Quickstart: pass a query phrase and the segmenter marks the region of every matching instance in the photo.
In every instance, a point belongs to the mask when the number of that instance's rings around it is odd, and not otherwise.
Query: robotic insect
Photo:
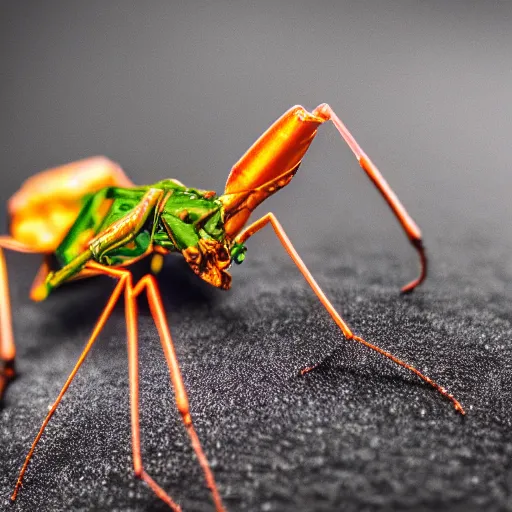
[[[292,107],[262,135],[232,169],[223,195],[217,196],[214,192],[188,188],[172,178],[147,186],[135,186],[117,165],[103,157],[95,157],[45,171],[29,179],[10,200],[11,236],[0,236],[0,399],[14,373],[15,348],[12,331],[7,274],[2,248],[20,252],[43,254],[43,262],[31,290],[31,298],[37,301],[45,299],[54,289],[71,280],[99,275],[110,275],[117,283],[81,355],[39,430],[22,467],[12,497],[14,501],[20,488],[26,469],[47,424],[120,298],[124,295],[128,346],[133,462],[135,475],[142,480],[173,510],[180,510],[179,506],[144,470],[140,451],[138,379],[137,297],[145,292],[159,334],[175,391],[176,404],[203,472],[217,511],[225,510],[212,473],[193,424],[188,405],[188,400],[155,277],[148,273],[135,284],[128,266],[150,255],[152,272],[157,273],[166,254],[180,252],[195,274],[212,285],[225,290],[230,289],[231,277],[227,270],[232,262],[241,263],[245,256],[245,241],[269,223],[287,252],[346,338],[359,342],[414,373],[451,401],[458,412],[465,414],[462,406],[450,393],[414,368],[391,354],[355,335],[334,308],[304,264],[275,216],[271,212],[244,228],[253,210],[265,199],[288,184],[295,174],[320,125],[330,119],[356,156],[361,166],[382,194],[396,216],[419,255],[421,268],[419,277],[404,287],[401,291],[410,292],[426,278],[427,262],[419,229],[375,166],[363,151],[339,118],[327,104],[322,104],[310,113],[300,106]]]

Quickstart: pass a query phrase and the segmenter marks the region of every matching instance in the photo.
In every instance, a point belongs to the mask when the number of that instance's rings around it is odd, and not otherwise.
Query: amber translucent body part
[[[308,149],[317,131],[318,126],[326,120],[322,117],[309,113],[301,106],[294,106],[285,113],[269,127],[248,150],[233,167],[227,180],[225,193],[230,194],[254,189],[263,185],[297,166]]]
[[[78,161],[43,171],[25,181],[19,191],[12,196],[8,203],[8,211],[11,217],[10,229],[13,238],[41,252],[54,252],[74,222],[81,208],[84,196],[109,186],[133,187],[133,183],[127,178],[120,166],[105,157],[99,156]]]
[[[220,196],[225,208],[225,229],[227,237],[232,237],[238,233],[245,224],[254,208],[265,199],[287,184],[295,173],[317,132],[318,126],[327,120],[322,117],[308,112],[301,106],[294,106],[270,126],[232,168],[226,184],[224,196]]]

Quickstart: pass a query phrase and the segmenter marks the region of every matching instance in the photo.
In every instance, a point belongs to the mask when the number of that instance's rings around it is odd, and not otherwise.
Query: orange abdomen
[[[47,253],[54,252],[63,239],[74,222],[81,208],[84,196],[108,186],[130,187],[134,184],[128,179],[119,165],[102,156],[97,156],[74,162],[61,166],[45,170],[26,180],[21,187],[8,201],[8,211],[11,221],[10,229],[12,237],[38,251]]]

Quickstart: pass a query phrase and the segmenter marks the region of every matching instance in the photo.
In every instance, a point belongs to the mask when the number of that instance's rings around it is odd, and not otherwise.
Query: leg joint
[[[192,421],[190,413],[188,409],[188,407],[185,409],[183,409],[178,406],[179,411],[182,417],[183,422],[186,428],[192,425]]]

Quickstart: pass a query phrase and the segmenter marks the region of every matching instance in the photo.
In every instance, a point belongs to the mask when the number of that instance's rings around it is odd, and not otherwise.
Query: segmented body
[[[141,209],[149,219],[132,239],[113,248],[105,250],[105,254],[99,254],[98,262],[108,265],[128,264],[133,260],[145,254],[152,245],[163,247],[170,252],[180,251],[198,243],[200,238],[211,239],[222,242],[224,238],[223,226],[219,202],[214,194],[187,187],[175,180],[169,179],[151,185],[132,188],[107,187],[84,198],[84,204],[76,220],[55,252],[59,262],[63,266],[72,262],[90,243],[95,236],[119,226],[118,231],[123,228],[121,224],[124,219],[127,225],[138,220],[135,216],[131,218],[127,214],[134,212],[144,198],[156,197],[156,203],[146,202]]]
[[[93,260],[106,266],[126,266],[154,252],[161,254],[180,252],[196,274],[219,288],[228,289],[231,283],[231,277],[225,270],[231,263],[230,251],[232,244],[226,243],[221,203],[214,192],[188,188],[176,180],[168,179],[150,185],[131,188],[106,187],[83,198],[83,205],[75,221],[55,251],[55,255],[60,268],[49,274],[45,282],[46,294],[64,282],[79,275],[87,262]]]

